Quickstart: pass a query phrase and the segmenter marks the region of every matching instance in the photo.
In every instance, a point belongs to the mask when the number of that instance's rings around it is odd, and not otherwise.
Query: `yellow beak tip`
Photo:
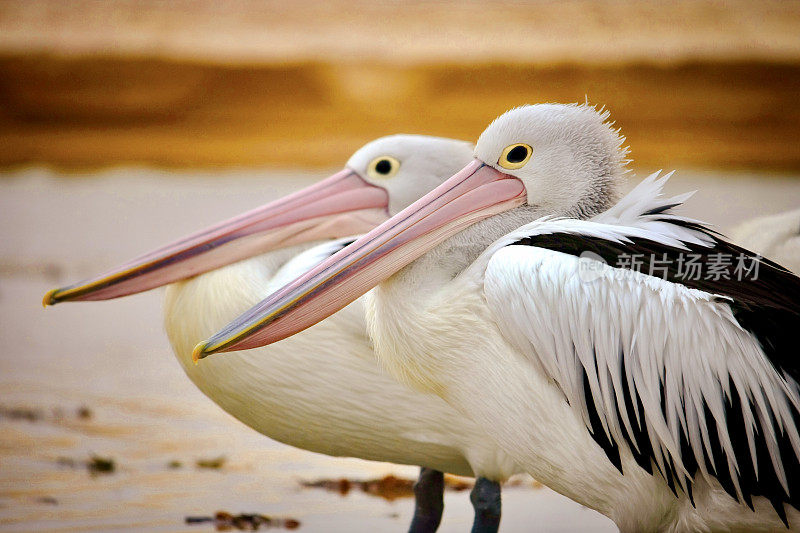
[[[43,307],[46,308],[53,305],[57,303],[57,300],[53,297],[60,289],[52,289],[45,294],[43,298],[42,303]]]
[[[200,359],[204,358],[208,355],[205,351],[206,345],[205,343],[199,343],[194,347],[192,354],[192,359],[195,365],[197,365]]]

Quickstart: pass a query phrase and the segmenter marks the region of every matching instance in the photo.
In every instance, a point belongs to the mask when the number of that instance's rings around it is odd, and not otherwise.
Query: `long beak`
[[[268,297],[205,342],[196,346],[193,355],[195,361],[213,353],[254,348],[275,342],[301,331],[333,314],[444,240],[478,221],[520,205],[526,201],[526,189],[521,181],[475,160],[441,185],[413,204],[299,278]]]
[[[144,291],[190,277],[274,249],[320,239],[341,237],[366,232],[387,218],[388,195],[385,189],[369,184],[353,171],[345,169],[312,186],[191,235],[144,255],[98,276],[47,293],[42,301],[45,306],[67,301],[101,300],[119,297]]]

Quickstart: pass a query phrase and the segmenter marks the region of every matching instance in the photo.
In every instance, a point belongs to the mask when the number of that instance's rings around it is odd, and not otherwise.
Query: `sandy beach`
[[[71,304],[43,310],[39,301],[47,289],[85,277],[207,224],[242,211],[318,179],[323,172],[238,170],[198,173],[132,168],[65,176],[40,168],[5,173],[0,181],[0,342],[0,529],[11,531],[49,530],[56,531],[117,530],[210,531],[213,525],[185,525],[186,516],[210,516],[219,511],[261,514],[298,520],[303,531],[367,531],[404,531],[413,510],[409,497],[390,501],[353,490],[346,496],[320,489],[301,488],[299,481],[326,478],[370,479],[392,474],[413,479],[416,468],[325,457],[291,448],[265,438],[231,418],[193,387],[172,356],[161,325],[161,290],[108,302]],[[716,224],[723,231],[750,217],[800,206],[800,181],[789,176],[680,171],[668,186],[671,192],[700,189],[687,207],[688,213]],[[538,531],[614,531],[609,520],[523,478],[505,490],[502,532],[525,531],[535,522]],[[472,519],[467,492],[447,492],[443,532],[466,532]],[[91,474],[83,464],[94,455],[114,460],[114,472]],[[197,461],[225,458],[220,469],[197,467]]]
[[[680,169],[666,188],[672,194],[697,189],[684,212],[715,225],[723,234],[751,217],[800,208],[800,3],[781,0],[678,0],[662,4],[649,0],[469,0],[327,0],[228,0],[117,0],[10,0],[0,3],[0,405],[0,531],[213,531],[235,526],[230,515],[265,515],[275,528],[313,532],[406,531],[414,508],[407,487],[418,468],[317,455],[274,442],[230,417],[193,386],[173,356],[162,326],[162,289],[112,301],[60,305],[44,310],[40,303],[45,291],[91,276],[167,242],[308,185],[333,170],[357,148],[378,136],[406,132],[475,140],[492,119],[509,108],[535,102],[586,102],[607,108],[627,139],[637,170],[628,187],[659,167]],[[616,532],[614,523],[523,476],[511,480],[504,489],[501,532]],[[442,533],[468,532],[473,519],[466,479],[453,480],[463,488],[446,492]],[[402,488],[406,495],[374,489],[373,479]],[[303,486],[320,481],[334,490]],[[258,517],[240,517],[245,528]]]

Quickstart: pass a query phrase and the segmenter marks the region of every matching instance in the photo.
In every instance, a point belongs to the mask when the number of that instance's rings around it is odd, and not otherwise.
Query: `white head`
[[[389,199],[388,204],[389,214],[393,216],[428,192],[432,190],[472,160],[473,145],[465,141],[420,135],[398,134],[380,138],[370,142],[354,153],[347,162],[346,167],[358,173],[361,178],[387,190]]]
[[[585,218],[605,210],[616,201],[618,186],[625,172],[627,149],[622,148],[625,138],[607,122],[610,113],[585,104],[538,104],[515,108],[496,118],[480,136],[475,149],[475,157],[505,174],[516,177],[524,183],[527,194],[527,204],[538,208],[544,214],[556,214]]]

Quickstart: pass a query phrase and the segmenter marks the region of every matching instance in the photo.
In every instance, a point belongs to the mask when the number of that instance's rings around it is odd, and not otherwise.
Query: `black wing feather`
[[[800,330],[800,279],[782,266],[720,238],[718,234],[701,224],[681,219],[665,218],[664,221],[706,234],[713,240],[711,247],[686,243],[687,251],[652,240],[631,237],[629,243],[620,243],[600,238],[568,233],[542,234],[521,239],[513,244],[538,247],[577,256],[591,251],[610,265],[618,266],[622,255],[640,254],[639,272],[647,274],[657,271],[663,279],[725,298],[739,324],[759,341],[766,357],[779,372],[790,381],[800,382],[797,334]],[[725,423],[730,435],[735,457],[740,469],[737,479],[743,494],[743,501],[752,508],[752,496],[763,496],[769,500],[782,520],[787,524],[784,502],[800,509],[800,463],[787,436],[770,420],[777,434],[780,453],[789,486],[789,494],[784,490],[772,465],[763,430],[757,423],[755,439],[758,469],[753,466],[738,390],[730,385],[731,395],[725,403]],[[632,434],[620,423],[627,442],[638,464],[652,474],[655,467],[675,493],[679,477],[671,461],[666,461],[662,472],[654,460],[653,442],[635,415],[634,402],[643,410],[641,397],[622,380],[622,395],[633,427]],[[715,260],[717,271],[724,270],[718,279],[689,279],[678,270],[678,254],[691,254],[698,256],[701,267],[707,267],[716,253],[745,258],[757,267],[758,277],[746,276],[740,280],[734,263],[724,269]],[[714,463],[704,448],[704,466],[731,496],[738,499],[735,480],[731,477],[710,409],[704,406]],[[604,450],[614,465],[620,468],[619,448],[604,432],[593,402],[586,402],[589,409],[592,436]],[[681,433],[679,442],[684,466],[694,475],[700,469],[685,434]],[[665,214],[674,206],[668,205],[661,209],[650,210],[649,215]],[[800,422],[800,415],[795,404],[793,412],[795,426]],[[584,376],[585,395],[591,397],[588,382]],[[666,257],[667,261],[652,266],[651,259],[662,261]],[[666,409],[662,402],[662,413],[666,418]]]

